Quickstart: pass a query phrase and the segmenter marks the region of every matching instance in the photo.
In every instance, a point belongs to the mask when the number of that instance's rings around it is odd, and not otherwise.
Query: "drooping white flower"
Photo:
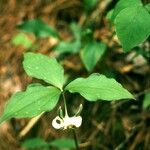
[[[64,129],[75,128],[76,127],[77,128],[81,126],[82,122],[82,117],[80,116],[75,117],[77,116],[75,116],[71,117],[67,116],[61,119],[58,115],[57,117],[53,119],[52,124],[52,126],[56,129]]]
[[[73,117],[69,117],[68,114],[65,114],[64,118],[61,114],[60,116],[60,114],[54,118],[52,122],[52,126],[56,129],[62,129],[66,130],[64,129],[76,128],[80,127],[82,123],[82,118],[83,117],[79,116],[80,111],[81,113],[82,106],[81,104],[79,110]],[[59,111],[62,112],[61,108],[60,107]]]

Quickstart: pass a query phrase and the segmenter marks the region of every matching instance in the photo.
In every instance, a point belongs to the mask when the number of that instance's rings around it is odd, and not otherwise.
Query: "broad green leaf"
[[[134,47],[139,45],[141,43],[147,39],[150,34],[150,15],[147,10],[143,7],[141,6],[137,6],[139,7],[131,7],[123,9],[118,15],[117,14],[115,25],[116,23],[116,32],[119,39],[122,45],[125,52],[129,51],[130,50]]]
[[[89,72],[92,71],[98,61],[103,55],[106,49],[106,45],[103,43],[98,42],[94,41],[86,44],[81,52],[81,58],[83,62],[83,64],[84,64],[86,68]]]
[[[79,41],[75,41],[69,42],[61,41],[54,49],[54,50],[59,52],[60,53],[75,53],[79,52],[79,51],[81,47],[81,42]]]
[[[42,150],[47,150],[45,149],[49,150],[49,145],[44,139],[40,138],[32,138],[34,139],[29,139],[25,140],[22,144],[23,147],[29,149],[39,149],[40,148]]]
[[[30,40],[32,39],[30,39],[23,33],[19,33],[13,37],[11,41],[12,44],[16,46],[21,45],[28,49],[29,47],[30,49],[33,45],[33,42]]]
[[[148,109],[146,108],[150,107],[150,93],[147,93],[144,98],[143,105],[143,109]]]
[[[114,20],[121,10],[125,9],[126,8],[134,6],[134,7],[138,6],[142,6],[142,4],[141,0],[119,0],[119,1],[116,5],[112,15],[112,20]]]
[[[38,115],[42,113],[43,112],[52,110],[54,108],[58,101],[59,100],[60,92],[57,88],[49,86],[47,87],[45,87],[39,84],[30,84],[32,85],[28,86],[27,90],[23,92],[18,92],[12,96],[6,105],[4,112],[1,118],[0,117],[0,122],[2,122],[11,118],[20,118],[33,117]]]
[[[24,57],[23,66],[25,70],[28,75],[36,78],[44,80],[44,81],[53,85],[61,89],[62,89],[64,81],[64,71],[62,66],[57,62],[55,58],[52,58],[41,54],[37,54],[29,52],[30,53],[25,53]]]
[[[71,149],[75,148],[75,145],[74,140],[70,139],[62,138],[61,139],[57,139],[49,143],[49,145],[54,146],[52,147],[62,148],[60,149],[64,148],[68,148],[70,149],[73,148]]]
[[[76,92],[81,94],[84,98],[90,101],[105,100],[110,101],[124,99],[134,99],[133,95],[129,93],[126,89],[122,87],[122,85],[115,80],[113,79],[108,78],[103,75],[95,74],[93,74],[87,78],[78,78],[73,81],[66,86],[65,90],[67,90],[71,92],[72,93],[76,93]]]
[[[26,32],[31,33],[40,38],[44,38],[52,36],[53,37],[58,38],[59,36],[56,30],[52,27],[47,24],[41,20],[37,19],[31,19],[33,20],[26,21],[19,25],[18,24],[18,28]]]

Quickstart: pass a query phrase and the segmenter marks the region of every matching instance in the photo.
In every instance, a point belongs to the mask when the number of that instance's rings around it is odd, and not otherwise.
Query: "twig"
[[[131,139],[135,134],[138,129],[140,129],[140,128],[142,125],[142,123],[141,123],[137,125],[133,128],[133,130],[127,138],[117,146],[114,150],[121,150]]]
[[[42,115],[43,113],[31,119],[28,123],[22,130],[19,135],[19,138],[21,138],[25,136],[31,129],[38,121]]]
[[[83,143],[80,143],[79,147],[81,148],[84,148],[91,145],[91,142],[89,141]]]

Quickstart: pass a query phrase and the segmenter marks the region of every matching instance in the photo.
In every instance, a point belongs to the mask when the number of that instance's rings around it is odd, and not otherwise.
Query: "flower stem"
[[[76,129],[71,129],[73,134],[75,144],[76,148],[76,150],[79,150],[79,147],[77,137],[75,130]],[[68,116],[67,105],[66,104],[66,100],[64,92],[62,92],[63,99],[64,103],[65,112],[65,116]]]
[[[72,129],[72,131],[73,135],[76,148],[76,150],[79,150],[79,148],[77,136],[75,130],[76,129]]]
[[[66,100],[64,92],[62,92],[64,104],[65,112],[65,116],[69,116],[68,115],[67,107]]]

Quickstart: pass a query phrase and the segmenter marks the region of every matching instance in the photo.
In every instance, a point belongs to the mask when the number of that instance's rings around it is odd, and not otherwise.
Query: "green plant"
[[[94,68],[97,63],[102,57],[106,50],[106,44],[102,42],[97,42],[97,41],[93,39],[92,30],[88,27],[83,28],[78,25],[77,23],[73,22],[70,25],[70,29],[72,33],[73,38],[69,41],[66,41],[60,38],[58,33],[57,30],[50,26],[44,22],[38,19],[34,19],[32,20],[26,21],[19,25],[18,26],[19,29],[25,32],[34,34],[37,38],[46,38],[51,37],[56,38],[59,40],[58,45],[57,43],[53,49],[53,50],[58,52],[60,54],[67,53],[72,54],[79,53],[82,61],[87,71],[91,72]],[[22,38],[18,41],[17,39],[17,44],[20,43],[22,44]],[[12,42],[14,43],[15,46],[16,44],[16,42]],[[93,61],[89,61],[92,59],[93,59]]]
[[[57,117],[53,119],[52,124],[54,128],[59,129],[68,129],[73,128],[80,127],[82,120],[80,113],[82,109],[82,104],[81,104],[77,113],[73,117],[69,117],[68,113],[66,100],[65,96],[65,92],[69,91],[71,93],[78,93],[82,96],[87,100],[92,102],[93,101],[103,100],[108,101],[114,101],[122,99],[134,99],[133,95],[131,94],[125,89],[118,82],[113,79],[108,78],[103,75],[97,73],[93,74],[86,78],[78,78],[66,85],[65,83],[64,70],[62,66],[57,62],[55,58],[51,58],[41,54],[36,54],[29,52],[30,53],[25,53],[24,58],[23,65],[24,69],[29,76],[42,80],[49,84],[48,86],[44,86],[38,83],[29,84],[25,92],[18,92],[12,96],[6,105],[3,114],[0,118],[0,123],[12,118],[22,118],[33,117],[43,113],[47,111],[51,111],[55,107],[59,100],[61,93],[63,98],[64,104],[65,114],[60,106]],[[77,141],[76,144],[77,147]]]
[[[52,27],[47,24],[41,20],[39,19],[31,19],[33,20],[26,21],[21,24],[18,25],[17,28],[20,29],[25,32],[34,34],[36,37],[41,38],[46,38],[51,36],[55,38],[59,38],[59,36],[56,30]]]
[[[110,19],[115,25],[116,33],[120,41],[124,51],[127,52],[131,50],[143,42],[149,37],[150,33],[150,19],[149,8],[149,4],[148,4],[144,6],[141,0],[119,0],[119,1],[116,5],[111,16],[111,19]]]
[[[49,148],[53,148],[64,149],[71,149],[75,148],[75,145],[73,140],[71,139],[62,138],[54,140],[50,142],[46,142],[44,139],[40,138],[32,138],[34,139],[29,139],[24,141],[22,144],[22,146],[30,150],[35,149],[45,150],[49,150]]]
[[[33,46],[33,42],[23,33],[19,33],[13,37],[11,41],[12,44],[16,46],[21,45],[27,49],[34,47]]]
[[[43,139],[32,139],[24,142],[23,146],[27,148],[40,148],[47,149],[50,147],[63,147],[63,143],[65,148],[78,148],[78,144],[74,130],[76,128],[80,127],[82,123],[81,111],[83,107],[81,103],[77,111],[74,116],[69,116],[68,109],[67,110],[66,92],[74,93],[78,93],[88,101],[93,102],[104,100],[105,101],[113,101],[127,99],[134,99],[134,97],[116,81],[101,74],[94,73],[86,77],[81,77],[74,80],[69,83],[66,80],[63,67],[57,62],[55,58],[51,58],[40,54],[26,53],[24,56],[24,60],[23,65],[24,69],[29,76],[42,80],[46,82],[44,85],[37,83],[33,83],[27,86],[26,90],[13,95],[7,103],[4,112],[0,118],[0,123],[8,120],[12,118],[30,118],[44,113],[45,112],[53,110],[59,102],[59,99],[64,101],[64,105],[59,107],[57,116],[52,121],[52,126],[56,129],[61,129],[65,130],[69,129],[73,130],[74,137],[76,144],[66,139],[59,139],[49,143],[44,141]],[[83,0],[84,10],[82,16],[86,18],[83,23],[69,22],[70,40],[67,40],[60,38],[58,31],[41,20],[39,19],[34,19],[25,21],[17,26],[22,32],[13,37],[11,41],[13,45],[21,45],[28,50],[32,50],[34,46],[32,40],[26,34],[33,34],[37,40],[41,40],[44,38],[56,38],[58,42],[51,50],[55,51],[60,55],[66,56],[66,53],[71,55],[78,54],[88,72],[92,72],[98,61],[102,59],[105,53],[108,48],[113,49],[109,44],[109,46],[98,38],[94,36],[96,32],[102,29],[103,24],[99,25],[106,17],[95,18],[91,17],[93,12],[95,15],[94,9],[100,6],[100,0]],[[145,5],[141,0],[119,0],[115,7],[111,10],[107,16],[108,20],[112,23],[111,25],[115,28],[115,32],[122,47],[124,52],[129,52],[134,48],[136,55],[142,55],[149,61],[149,51],[144,49],[140,44],[147,40],[150,34],[150,3]],[[124,129],[121,121],[116,120],[116,123],[112,124],[112,134],[123,132]],[[143,111],[149,109],[150,105],[150,94],[146,93],[143,102]],[[105,114],[109,114],[106,110],[97,117],[103,118]],[[101,109],[107,110],[110,105],[109,103],[104,103],[109,105]],[[122,133],[118,139],[120,144],[123,133]],[[101,136],[100,142],[103,141],[105,134]],[[112,2],[114,5],[115,1],[109,0],[106,3]],[[111,37],[104,37],[109,41]],[[104,11],[100,16],[105,15]],[[103,9],[107,12],[107,7]],[[106,71],[109,71],[106,66]]]
[[[70,27],[72,34],[72,38],[70,41],[66,41],[60,38],[58,31],[54,27],[50,26],[41,20],[39,19],[34,19],[23,22],[16,27],[25,32],[34,34],[38,38],[48,38],[50,37],[57,38],[59,42],[55,45],[56,46],[52,49],[56,51],[60,54],[64,53],[68,53],[72,54],[79,53],[82,61],[84,65],[88,72],[92,72],[97,62],[103,58],[103,54],[107,51],[107,45],[101,41],[97,41],[93,37],[92,22],[86,22],[81,26],[74,22],[71,22]],[[109,20],[111,21],[115,28],[116,34],[123,48],[124,52],[128,52],[143,42],[149,37],[150,33],[150,16],[149,12],[150,4],[144,5],[141,0],[119,0],[115,7],[110,12],[108,15]],[[91,13],[98,2],[98,0],[84,0],[83,2],[84,10],[84,14],[88,20],[88,14]],[[23,45],[28,48],[30,44],[24,37],[19,42],[26,41]],[[16,42],[12,42],[15,44],[16,45]],[[17,43],[18,44],[18,39]],[[94,24],[94,20],[93,21]]]
[[[149,109],[150,105],[150,91],[149,93],[145,94],[143,102],[143,108],[144,110]]]

